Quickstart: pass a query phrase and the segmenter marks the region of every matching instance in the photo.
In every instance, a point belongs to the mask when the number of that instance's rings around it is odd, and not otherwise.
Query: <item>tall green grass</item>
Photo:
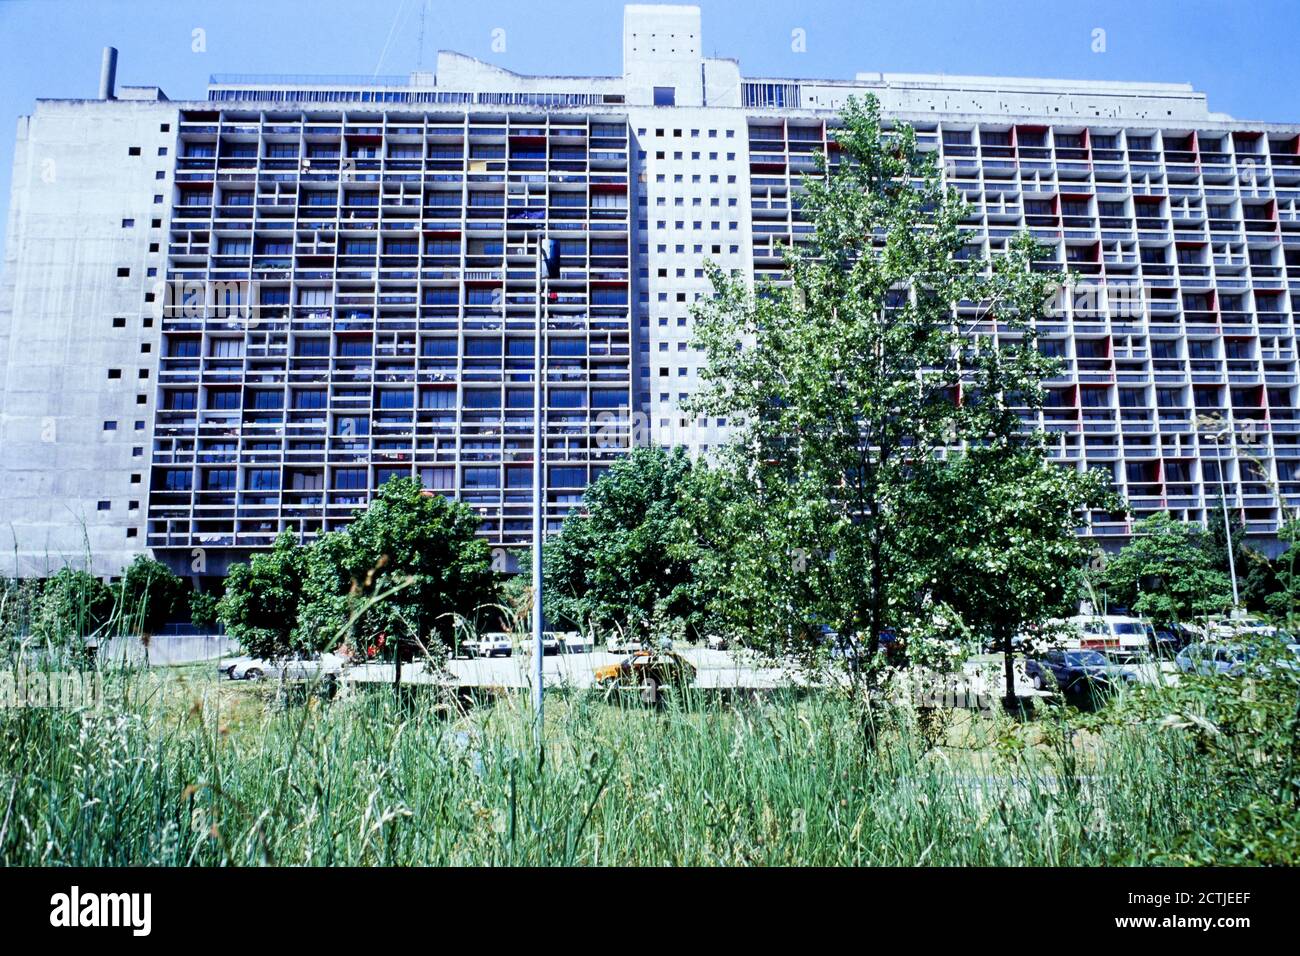
[[[1050,719],[1030,727],[981,718],[936,748],[907,717],[890,720],[868,747],[853,703],[832,693],[726,704],[700,698],[653,711],[574,694],[548,705],[548,746],[540,766],[532,742],[531,714],[521,696],[508,696],[450,716],[425,700],[397,701],[389,691],[279,706],[207,677],[159,680],[144,673],[121,673],[109,679],[111,701],[95,714],[21,708],[0,712],[0,858],[10,865],[525,864],[1091,865],[1124,862],[1195,829],[1216,806],[1216,784],[1184,739],[1134,726],[1081,735]]]

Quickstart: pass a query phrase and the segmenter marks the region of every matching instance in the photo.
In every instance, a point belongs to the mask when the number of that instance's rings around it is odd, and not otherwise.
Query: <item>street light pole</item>
[[[1237,578],[1235,570],[1235,561],[1229,516],[1226,501],[1226,478],[1224,457],[1220,456],[1219,460],[1220,494],[1224,525],[1224,530],[1227,549],[1233,601],[1233,614],[1239,609],[1239,598]],[[1217,432],[1217,436],[1221,448],[1225,437],[1231,437],[1231,425]],[[1235,440],[1232,446],[1235,459]]]
[[[532,580],[533,596],[532,619],[534,665],[533,684],[534,734],[540,755],[543,742],[543,693],[544,627],[542,565],[543,519],[543,437],[542,420],[544,395],[542,382],[543,368],[543,272],[546,264],[544,260],[544,235],[538,232],[536,240],[535,275],[535,342],[533,447],[532,554]]]

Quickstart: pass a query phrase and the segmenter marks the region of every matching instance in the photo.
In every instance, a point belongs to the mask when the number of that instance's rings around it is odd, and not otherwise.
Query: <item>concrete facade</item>
[[[45,102],[18,123],[8,241],[0,303],[0,493],[0,565],[6,574],[42,575],[67,563],[84,564],[88,554],[97,573],[112,574],[143,548],[159,328],[149,320],[145,294],[165,266],[166,205],[153,199],[171,194],[176,109],[163,101],[109,101]]]
[[[341,525],[391,474],[410,474],[479,508],[490,541],[507,554],[528,540],[531,410],[519,396],[532,385],[533,241],[540,232],[569,245],[567,270],[547,303],[547,362],[548,527],[554,529],[588,482],[638,439],[709,452],[728,436],[725,421],[685,419],[679,408],[700,381],[689,309],[708,289],[705,260],[780,282],[779,247],[809,236],[798,202],[800,178],[834,142],[837,113],[850,95],[875,94],[889,122],[909,123],[974,209],[968,223],[971,255],[995,255],[1015,232],[1028,228],[1052,250],[1041,268],[1079,274],[1084,290],[1041,326],[1043,345],[1067,365],[1031,422],[1048,430],[1061,466],[1104,468],[1139,516],[1162,510],[1202,523],[1224,495],[1262,547],[1300,503],[1300,426],[1295,318],[1300,312],[1300,125],[1239,121],[1209,110],[1206,96],[1186,85],[861,73],[852,80],[745,78],[737,61],[704,57],[698,8],[635,5],[625,8],[621,77],[524,76],[444,51],[434,73],[399,77],[214,77],[205,101],[167,101],[156,91],[127,89],[111,101],[43,101],[20,125],[0,313],[0,570],[13,573],[13,526],[21,574],[91,551],[106,575],[147,546],[180,570],[214,574],[287,528],[305,537]],[[258,310],[232,315],[214,307],[213,285],[242,287]],[[1113,547],[1132,530],[1128,522],[1089,514],[1089,532]]]

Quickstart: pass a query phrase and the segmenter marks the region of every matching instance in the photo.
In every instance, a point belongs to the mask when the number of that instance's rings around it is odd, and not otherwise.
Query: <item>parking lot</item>
[[[762,690],[811,686],[815,683],[798,666],[774,667],[740,651],[685,647],[678,652],[697,669],[694,687],[704,690]],[[523,689],[532,686],[533,656],[516,652],[509,657],[448,660],[446,676],[429,673],[420,663],[403,667],[402,682],[413,684],[440,684],[471,688]],[[586,689],[592,686],[594,669],[625,660],[626,654],[612,654],[602,649],[590,653],[544,656],[543,677],[548,688]],[[979,660],[968,663],[962,674],[946,680],[944,689],[949,699],[970,701],[995,698],[1003,694],[1000,661]],[[392,684],[395,670],[391,664],[365,663],[346,669],[343,681],[358,684]],[[1016,692],[1021,697],[1042,696],[1044,692],[1034,690],[1024,675],[1023,666],[1016,667]],[[843,671],[836,669],[832,679],[848,680]]]

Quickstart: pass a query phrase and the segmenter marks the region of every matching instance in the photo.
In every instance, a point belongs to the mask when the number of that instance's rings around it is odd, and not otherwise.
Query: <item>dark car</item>
[[[1077,694],[1096,689],[1104,689],[1132,683],[1136,680],[1136,672],[1131,667],[1114,663],[1101,653],[1093,650],[1052,650],[1038,658],[1031,658],[1026,661],[1026,675],[1037,690],[1059,688],[1064,694]]]
[[[1172,659],[1182,649],[1195,640],[1195,635],[1181,625],[1177,624],[1156,625],[1152,641],[1151,651],[1163,659]]]

